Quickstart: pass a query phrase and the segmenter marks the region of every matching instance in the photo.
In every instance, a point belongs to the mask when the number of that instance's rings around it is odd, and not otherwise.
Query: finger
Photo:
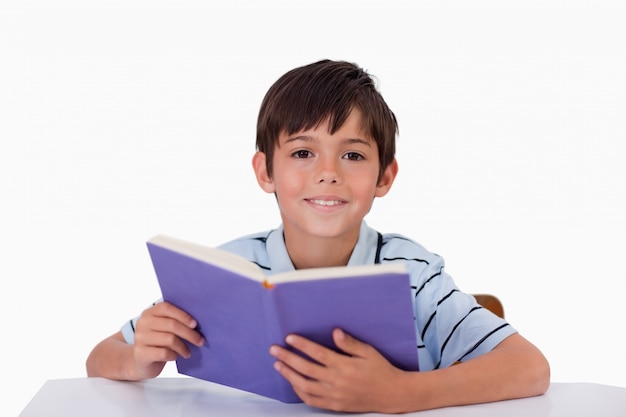
[[[170,334],[178,338],[186,340],[197,346],[202,346],[205,340],[202,334],[195,330],[186,326],[175,320],[167,318],[163,318],[152,323],[152,330],[159,333]]]
[[[176,320],[181,323],[188,327],[193,329],[197,327],[197,321],[193,317],[183,310],[179,308],[168,302],[161,302],[156,304],[149,309],[155,316],[160,316],[170,318]]]
[[[137,376],[140,379],[153,378],[159,375],[167,362],[176,360],[179,357],[177,353],[167,348],[154,347],[142,345],[134,345],[133,354],[135,361]]]
[[[333,376],[332,377],[333,367],[323,364],[319,361],[309,358],[307,354],[303,354],[300,352],[294,352],[288,349],[276,346],[274,350],[274,355],[278,360],[303,377],[308,381],[317,381],[324,385],[327,385],[332,382]],[[325,355],[317,355],[318,358],[322,358]],[[327,360],[328,363],[333,361]]]
[[[178,353],[168,348],[164,347],[158,347],[146,345],[135,345],[134,356],[142,362],[149,363],[162,362],[166,362],[175,360],[179,357]]]
[[[277,359],[285,364],[300,374],[304,375],[308,378],[317,379],[320,377],[319,369],[322,368],[319,364],[313,362],[301,355],[274,344],[270,349],[270,353]]]
[[[191,353],[188,346],[183,341],[180,337],[170,332],[151,331],[149,332],[137,332],[135,335],[135,345],[141,349],[143,347],[152,353],[149,349],[160,349],[158,355],[151,355],[152,360],[171,360],[176,359],[176,356],[179,355],[185,358],[189,358]],[[171,356],[170,352],[173,352],[174,357]]]
[[[365,343],[359,340],[342,330],[337,328],[333,332],[333,340],[336,346],[343,352],[351,356],[358,357],[365,357],[370,355],[372,351],[371,345]]]
[[[197,346],[204,345],[204,337],[199,332],[195,330],[197,323],[189,314],[169,303],[162,302],[144,311],[136,324],[136,335],[153,331],[167,333],[171,333]]]
[[[291,334],[286,337],[285,342],[292,347],[296,349],[304,354],[314,361],[323,366],[330,366],[339,354],[333,350],[326,347],[301,336],[292,334]],[[309,363],[313,362],[307,361]]]
[[[274,367],[291,385],[300,398],[304,400],[303,395],[312,396],[318,396],[323,390],[323,386],[315,379],[293,368],[286,362],[280,360],[275,362]]]

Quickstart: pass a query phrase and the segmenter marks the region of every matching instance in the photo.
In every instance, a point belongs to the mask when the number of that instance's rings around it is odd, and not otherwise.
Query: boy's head
[[[376,88],[374,81],[366,71],[354,64],[343,61],[324,60],[293,69],[285,74],[272,85],[266,94],[261,106],[258,118],[256,146],[258,150],[266,155],[267,172],[272,175],[272,164],[275,147],[279,146],[279,134],[284,133],[289,135],[316,127],[327,120],[331,135],[343,125],[353,108],[357,108],[361,113],[363,129],[377,143],[380,166],[379,177],[394,159],[395,153],[395,141],[398,131],[397,120]]]

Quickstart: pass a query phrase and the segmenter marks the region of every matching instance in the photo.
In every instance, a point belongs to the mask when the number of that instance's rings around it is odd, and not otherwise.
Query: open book
[[[332,330],[337,327],[373,346],[394,365],[405,370],[418,370],[417,348],[409,278],[404,262],[395,262],[373,265],[296,270],[268,276],[254,263],[244,258],[225,251],[159,235],[149,240],[147,244],[164,300],[186,311],[198,321],[198,330],[206,339],[205,346],[199,347],[189,344],[191,355],[190,359],[179,358],[176,363],[179,373],[237,388],[286,402],[300,402],[289,383],[273,368],[275,360],[268,352],[272,344],[284,345],[286,334],[296,333],[336,350],[332,338]]]

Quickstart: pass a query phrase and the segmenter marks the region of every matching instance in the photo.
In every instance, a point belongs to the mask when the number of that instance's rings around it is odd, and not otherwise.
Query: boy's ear
[[[375,197],[382,197],[388,193],[394,181],[399,169],[398,164],[395,158],[390,165],[384,170],[383,174],[378,183],[376,188]]]
[[[272,193],[275,192],[275,187],[274,183],[267,170],[266,159],[266,154],[262,152],[256,152],[253,157],[252,162],[253,167],[257,181],[261,188],[268,193]]]

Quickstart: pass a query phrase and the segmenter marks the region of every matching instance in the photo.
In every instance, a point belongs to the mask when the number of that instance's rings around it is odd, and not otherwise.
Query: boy
[[[222,245],[225,249],[243,256],[265,268],[270,274],[292,269],[398,261],[406,262],[411,275],[420,372],[408,372],[395,368],[372,347],[359,341],[339,329],[333,330],[333,339],[341,354],[296,335],[289,335],[284,342],[314,360],[310,361],[277,345],[267,348],[276,359],[275,369],[290,382],[302,400],[312,406],[336,411],[397,413],[539,395],[549,387],[549,366],[542,353],[503,320],[477,305],[473,297],[459,291],[444,270],[443,260],[404,236],[392,234],[383,235],[370,228],[363,220],[376,197],[382,197],[390,190],[399,169],[395,159],[396,119],[377,90],[371,77],[362,69],[352,63],[324,60],[289,71],[270,88],[262,102],[257,125],[257,150],[252,162],[257,181],[264,191],[275,194],[282,220],[278,229],[241,238]],[[166,302],[155,304],[95,347],[87,360],[88,375],[124,380],[139,380],[159,376],[166,362],[190,355],[184,341],[200,346],[206,342],[195,329],[196,321],[186,313]]]

